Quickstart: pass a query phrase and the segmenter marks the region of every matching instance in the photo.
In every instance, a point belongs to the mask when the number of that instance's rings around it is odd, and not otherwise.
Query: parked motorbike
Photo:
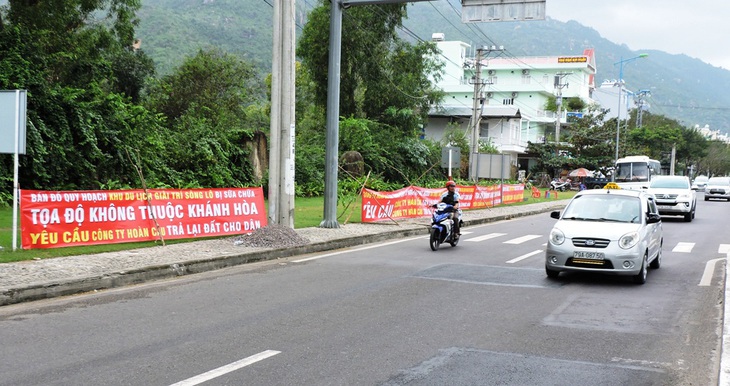
[[[550,185],[550,189],[552,190],[563,191],[570,190],[571,188],[571,179],[567,179],[564,181],[559,180],[561,179],[555,178],[551,181]]]
[[[438,250],[439,246],[444,243],[448,243],[453,247],[457,246],[459,239],[459,235],[456,234],[454,230],[454,221],[462,221],[458,215],[458,210],[451,205],[444,203],[439,203],[432,206],[435,210],[432,215],[430,239],[430,246],[433,251]],[[450,213],[457,213],[456,220],[452,220],[450,217]]]

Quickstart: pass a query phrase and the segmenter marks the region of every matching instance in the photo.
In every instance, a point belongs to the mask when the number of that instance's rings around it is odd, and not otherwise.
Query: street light
[[[623,75],[623,64],[638,59],[647,57],[649,54],[643,53],[638,56],[626,59],[622,59],[614,64],[614,66],[618,64],[620,68],[619,73],[618,84],[619,88],[618,95],[617,122],[616,136],[615,159],[614,167],[619,157],[619,147],[620,125],[620,121],[621,103],[623,87],[622,79]],[[616,170],[612,175],[612,180],[615,181]]]

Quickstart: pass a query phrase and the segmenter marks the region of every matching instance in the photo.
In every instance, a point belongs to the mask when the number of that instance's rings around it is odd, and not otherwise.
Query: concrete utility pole
[[[295,95],[295,57],[294,0],[276,0],[274,4],[274,41],[272,64],[272,86],[270,132],[269,176],[268,213],[268,223],[294,228],[294,200],[295,194],[294,181]]]
[[[482,93],[484,85],[492,84],[491,80],[482,81],[481,76],[482,66],[481,62],[483,57],[482,54],[485,53],[484,58],[488,57],[491,52],[504,50],[504,46],[485,46],[477,49],[475,70],[475,74],[471,81],[474,83],[473,111],[470,126],[472,132],[469,176],[472,181],[478,181],[478,175],[479,149],[480,127],[480,123],[483,111],[484,98]]]
[[[329,42],[328,75],[328,87],[326,117],[325,179],[324,206],[324,218],[319,226],[325,228],[339,228],[337,217],[338,151],[339,137],[339,110],[340,88],[341,42],[341,35],[343,4],[339,1],[331,1],[331,8]]]
[[[475,74],[473,78],[474,89],[473,102],[473,109],[470,127],[472,131],[470,164],[469,171],[469,176],[472,181],[477,181],[478,179],[477,169],[479,146],[479,131],[481,116],[481,110],[478,105],[483,100],[480,96],[482,91],[481,72],[481,55],[484,49],[480,48],[477,51],[475,63]]]
[[[637,108],[636,127],[638,128],[642,127],[642,116],[645,102],[644,101],[644,97],[652,95],[651,94],[649,90],[640,90],[637,94]]]
[[[555,142],[558,143],[560,142],[560,130],[561,126],[562,106],[562,88],[567,87],[569,83],[562,83],[562,79],[571,73],[560,72],[555,75],[554,82],[554,86],[557,90],[558,94],[556,98],[557,111],[556,124],[556,136]]]
[[[331,6],[329,40],[328,74],[328,89],[326,119],[325,177],[324,196],[324,218],[319,226],[323,228],[339,228],[337,217],[338,169],[339,121],[340,79],[341,55],[341,42],[343,9],[350,6],[374,4],[393,4],[428,0],[351,0],[347,1],[333,0]]]

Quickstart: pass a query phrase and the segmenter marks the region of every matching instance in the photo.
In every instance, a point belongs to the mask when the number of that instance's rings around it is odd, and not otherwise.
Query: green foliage
[[[697,173],[712,176],[722,176],[730,174],[730,148],[726,143],[718,141],[709,141],[707,151],[707,155],[699,159],[697,163]]]
[[[605,173],[613,165],[614,159],[612,150],[615,145],[615,126],[611,126],[611,121],[603,122],[606,111],[589,111],[566,128],[565,135],[566,141],[559,144],[552,142],[544,144],[529,143],[527,151],[538,155],[538,163],[528,173],[535,175],[545,173],[556,176],[562,170],[568,170],[583,167],[593,170],[600,170]]]
[[[193,185],[208,187],[247,186],[255,182],[248,159],[249,153],[244,144],[253,137],[254,132],[263,128],[261,107],[254,104],[260,100],[263,88],[251,65],[229,54],[217,50],[201,51],[194,57],[190,58],[177,70],[152,84],[146,102],[150,109],[161,112],[166,118],[166,132],[165,147],[169,160],[170,169],[176,171],[172,173],[170,182],[178,186]],[[252,117],[248,120],[247,112]]]
[[[429,76],[440,77],[441,64],[433,59],[436,55],[434,43],[407,44],[398,37],[396,31],[406,13],[404,3],[372,6],[349,7],[343,19],[341,46],[340,115],[347,117],[364,118],[381,122],[408,135],[416,132],[419,126],[426,118],[430,103],[442,97],[442,93],[432,88]],[[302,33],[297,50],[312,86],[313,102],[321,106],[326,106],[328,92],[329,28],[330,2],[321,2],[311,12]]]

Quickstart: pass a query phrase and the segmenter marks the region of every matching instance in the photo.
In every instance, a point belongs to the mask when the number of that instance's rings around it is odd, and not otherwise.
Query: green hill
[[[273,0],[143,0],[138,35],[142,42],[142,49],[156,61],[159,75],[168,73],[182,62],[183,57],[194,54],[199,48],[216,46],[250,60],[264,73],[270,72],[272,52]],[[412,3],[408,8],[408,19],[404,21],[403,38],[429,40],[432,33],[443,32],[448,40],[461,40],[474,45],[493,44],[505,46],[508,55],[523,56],[580,54],[587,47],[595,48],[597,63],[596,82],[618,78],[619,68],[613,64],[621,59],[635,56],[639,53],[605,39],[595,30],[573,21],[565,23],[550,19],[542,21],[463,24],[459,18],[460,2],[456,0]],[[676,119],[688,126],[709,124],[711,128],[729,132],[730,120],[727,113],[730,107],[730,72],[684,55],[672,55],[658,50],[644,50],[650,56],[639,63],[632,62],[624,66],[624,78],[628,88],[633,90],[646,89],[651,90],[650,111]],[[316,4],[315,0],[296,1],[297,9],[296,21],[299,31],[306,20],[306,11]]]

